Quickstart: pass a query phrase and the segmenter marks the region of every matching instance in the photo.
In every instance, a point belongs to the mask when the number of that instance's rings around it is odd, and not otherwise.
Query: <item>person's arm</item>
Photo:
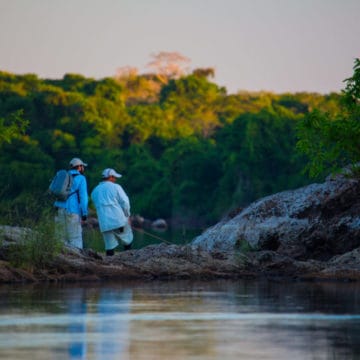
[[[129,199],[125,192],[120,185],[117,186],[118,200],[119,202],[121,207],[122,207],[124,214],[126,217],[130,217],[130,204]]]
[[[86,220],[88,213],[88,202],[87,183],[85,176],[81,176],[79,186],[79,203],[82,220]]]

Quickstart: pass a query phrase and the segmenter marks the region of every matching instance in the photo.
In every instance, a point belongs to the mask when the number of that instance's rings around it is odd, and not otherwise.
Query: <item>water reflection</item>
[[[132,297],[132,289],[127,289],[99,288],[95,289],[81,288],[72,288],[63,290],[65,310],[70,314],[68,328],[69,337],[68,352],[68,358],[77,360],[82,359],[88,359],[90,355],[96,359],[110,360],[113,359],[125,359],[129,358],[128,350],[129,338],[129,320],[127,316],[129,314]],[[63,323],[58,317],[52,322]]]
[[[100,315],[100,320],[97,324],[96,329],[96,333],[98,333],[101,340],[97,342],[95,348],[96,358],[105,360],[118,359],[128,359],[129,357],[128,351],[129,337],[129,321],[126,316],[122,316],[130,313],[130,306],[132,298],[132,290],[128,289],[120,291],[113,289],[102,289],[100,292],[97,310]],[[120,317],[118,321],[116,320]]]
[[[0,286],[0,358],[13,359],[139,359],[290,359],[360,359],[360,307],[359,303],[360,287],[355,283],[279,283],[260,281],[228,281],[194,282],[188,281],[166,282],[95,284],[64,286]]]
[[[70,316],[73,321],[70,321],[69,326],[69,331],[71,339],[72,340],[69,345],[69,359],[86,359],[86,319],[85,315],[87,312],[87,304],[84,289],[79,289],[79,291],[73,292],[67,292],[65,295],[66,302]]]

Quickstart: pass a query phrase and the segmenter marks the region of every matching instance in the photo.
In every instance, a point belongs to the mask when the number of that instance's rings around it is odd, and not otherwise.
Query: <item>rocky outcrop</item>
[[[233,251],[242,248],[247,245],[256,250],[271,250],[281,255],[285,255],[297,260],[328,260],[337,255],[343,254],[360,246],[360,185],[358,180],[352,179],[340,175],[334,178],[328,177],[323,184],[314,184],[292,191],[286,191],[263,198],[255,202],[233,217],[224,219],[220,222],[203,233],[193,241],[193,245],[208,251]]]
[[[231,254],[211,253],[187,246],[182,246],[161,244],[159,245],[151,245],[139,250],[134,250],[118,253],[112,257],[108,257],[88,249],[80,250],[66,249],[59,255],[45,266],[38,268],[29,268],[21,269],[13,267],[6,260],[0,260],[0,282],[65,282],[88,281],[123,280],[140,279],[144,280],[157,279],[198,279],[229,278],[249,276],[257,276],[246,268],[245,262]]]

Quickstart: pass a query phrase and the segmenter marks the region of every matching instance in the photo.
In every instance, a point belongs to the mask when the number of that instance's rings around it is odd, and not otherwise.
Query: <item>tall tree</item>
[[[343,167],[350,164],[354,167],[360,160],[360,59],[357,58],[353,68],[354,72],[352,77],[345,79],[346,86],[342,93],[342,111],[335,115],[323,112],[317,109],[313,111],[298,124],[297,132],[298,136],[297,148],[310,159],[305,169],[313,177],[324,175],[329,172],[337,172]]]
[[[191,60],[183,55],[177,52],[167,52],[163,51],[156,54],[152,54],[153,60],[148,63],[147,68],[154,69],[159,78],[163,83],[167,83],[169,79],[176,79],[187,73],[188,69],[186,64],[189,64]]]

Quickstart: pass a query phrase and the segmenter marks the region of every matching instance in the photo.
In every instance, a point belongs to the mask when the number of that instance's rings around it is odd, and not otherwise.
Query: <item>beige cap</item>
[[[70,162],[70,164],[69,162],[70,167],[75,167],[81,165],[85,166],[86,168],[87,164],[83,162],[80,158],[73,158]]]
[[[122,175],[118,173],[113,169],[109,168],[108,168],[104,170],[103,169],[102,176],[104,178],[110,178],[108,177],[113,176],[117,178],[120,178]]]

